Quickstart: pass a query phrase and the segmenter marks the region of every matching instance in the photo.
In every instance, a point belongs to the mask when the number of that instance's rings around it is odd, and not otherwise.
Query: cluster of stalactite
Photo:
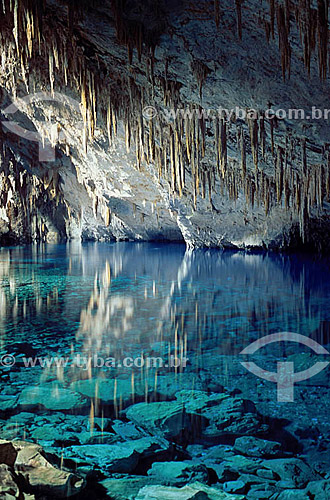
[[[46,170],[38,175],[29,172],[21,165],[17,161],[10,148],[2,145],[0,157],[0,209],[4,210],[4,216],[2,220],[8,220],[8,226],[3,237],[9,242],[46,241],[49,230],[48,223],[57,219],[59,213],[70,219],[70,215],[66,209],[60,184],[60,177],[57,170]],[[65,238],[65,229],[64,224],[58,230],[58,238]]]
[[[69,24],[57,23],[57,29],[53,29],[57,14],[42,0],[3,0],[0,22],[2,28],[1,41],[3,62],[12,68],[11,79],[1,82],[14,94],[24,81],[28,92],[36,91],[39,85],[50,86],[52,92],[70,87],[80,95],[83,120],[84,124],[82,141],[84,149],[88,153],[88,145],[94,138],[96,127],[102,128],[108,137],[109,147],[115,145],[119,122],[124,123],[126,148],[128,152],[135,148],[136,167],[141,170],[146,162],[155,164],[160,179],[166,180],[172,195],[191,197],[193,205],[197,208],[199,197],[211,199],[216,190],[226,191],[232,200],[237,200],[243,191],[249,205],[264,205],[267,215],[274,205],[283,205],[299,214],[302,235],[304,230],[304,221],[313,207],[321,207],[325,197],[329,198],[329,164],[326,150],[320,159],[320,165],[308,164],[306,141],[302,140],[301,153],[301,168],[293,163],[289,153],[293,147],[289,139],[286,147],[277,146],[275,139],[276,120],[266,120],[262,113],[257,117],[247,118],[246,122],[238,121],[229,124],[222,116],[212,122],[208,120],[200,105],[192,105],[184,115],[178,114],[173,121],[165,121],[160,115],[155,119],[146,120],[142,111],[145,106],[154,103],[155,87],[163,92],[164,106],[176,107],[180,101],[180,83],[168,79],[168,61],[165,61],[164,77],[155,77],[150,59],[150,46],[146,50],[148,82],[146,86],[137,85],[132,72],[129,76],[116,73],[114,68],[109,69],[100,58],[86,56],[76,38],[70,35],[75,17],[69,8]],[[289,2],[285,6],[272,2],[270,34],[274,32],[275,19],[283,26],[279,31],[284,73],[288,68],[290,57],[290,49],[288,45],[289,13]],[[111,224],[111,213],[109,207],[91,191],[94,202],[94,215],[101,213],[106,225]],[[196,62],[193,66],[201,90],[209,69],[203,62]],[[122,20],[118,12],[117,32],[124,30],[123,40],[130,48],[133,34],[118,25]],[[229,154],[229,148],[237,148],[240,162],[233,161]],[[272,174],[263,166],[270,163],[274,165]],[[236,1],[237,10],[241,11],[242,1]],[[213,151],[206,152],[207,146],[213,143]],[[138,42],[142,58],[142,43],[139,37]],[[235,126],[237,130],[233,141],[232,130]],[[45,67],[49,67],[49,74],[45,76]],[[117,10],[122,3],[116,2]]]
[[[317,3],[312,0],[268,0],[269,6],[269,11],[263,15],[260,15],[260,20],[264,26],[267,41],[274,39],[277,34],[279,48],[281,56],[281,62],[283,77],[290,76],[291,60],[291,45],[290,36],[293,30],[293,23],[295,22],[298,30],[303,49],[304,64],[310,74],[312,53],[317,52],[320,78],[325,79],[327,75],[328,63],[328,51],[329,33],[328,24],[329,0],[317,0]],[[242,39],[242,21],[244,2],[243,0],[235,0],[238,38]],[[214,17],[217,28],[219,28],[220,22],[220,0],[214,0]]]
[[[281,1],[277,0],[269,0],[270,11],[268,19],[264,16],[263,20],[267,40],[274,39],[277,30],[283,76],[290,76],[291,58],[291,46],[290,35],[292,31],[292,21],[295,21],[303,48],[303,54],[304,62],[309,74],[311,67],[311,62],[312,54],[317,51],[320,78],[325,79],[327,75],[328,63],[328,43],[329,35],[328,24],[329,0],[318,0],[315,7],[312,0],[298,0],[294,1],[290,0]]]

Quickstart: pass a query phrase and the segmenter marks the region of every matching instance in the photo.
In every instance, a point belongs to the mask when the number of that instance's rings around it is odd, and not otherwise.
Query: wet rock
[[[13,467],[15,463],[17,456],[17,452],[15,448],[11,442],[3,440],[0,440],[0,464],[4,464],[8,466]]]
[[[119,420],[117,420],[113,422],[112,427],[113,431],[119,436],[124,439],[138,439],[142,437],[144,437],[145,433],[140,430],[131,422],[123,422]]]
[[[79,444],[79,441],[76,435],[68,432],[63,431],[60,427],[54,427],[51,425],[43,425],[43,426],[35,428],[31,434],[34,440],[48,443],[50,442],[54,443],[55,442],[59,445],[65,446],[69,446],[75,444]]]
[[[269,469],[258,469],[256,473],[258,477],[270,480],[275,480],[279,479],[279,476]]]
[[[187,411],[194,412],[200,411],[201,412],[211,407],[219,407],[223,402],[231,399],[228,394],[222,393],[209,393],[204,391],[198,390],[180,390],[176,395],[176,400],[183,405]]]
[[[241,456],[234,456],[230,457],[227,457],[223,464],[226,467],[230,470],[234,472],[242,473],[253,474],[260,468],[261,460],[249,458]]]
[[[278,498],[272,496],[275,495],[277,490],[274,486],[265,484],[267,485],[252,485],[246,496],[247,500],[267,500],[271,498]]]
[[[152,478],[156,480],[159,484],[177,486],[181,486],[193,481],[198,481],[202,483],[207,483],[209,479],[209,475],[207,469],[204,465],[191,462],[183,462],[177,461],[175,462],[155,462],[148,471],[148,475]]]
[[[207,420],[191,410],[187,410],[181,403],[175,402],[155,402],[153,403],[140,403],[129,407],[126,413],[127,418],[139,426],[153,433],[157,433],[161,432],[164,437],[168,439],[172,439],[192,433],[193,427],[198,433],[198,425],[201,428],[207,426]]]
[[[319,481],[313,481],[308,484],[306,488],[306,493],[312,495],[315,499],[320,500],[328,500],[330,497],[330,480],[321,480]]]
[[[197,444],[191,444],[193,445],[188,445],[186,449],[187,453],[192,457],[198,457],[205,456],[207,452],[207,450],[203,445]]]
[[[205,408],[201,411],[202,415],[209,419],[210,424],[206,429],[204,433],[205,437],[214,437],[226,435],[253,435],[259,432],[261,429],[266,430],[266,427],[261,425],[260,417],[257,414],[255,406],[251,401],[238,398],[225,398],[216,405]]]
[[[276,500],[308,500],[309,497],[307,496],[305,491],[294,489],[292,490],[286,490],[281,492],[276,498]],[[314,497],[318,500],[319,500],[319,497]]]
[[[143,428],[154,431],[161,430],[166,438],[175,438],[181,435],[183,431],[188,435],[194,427],[195,438],[199,431],[206,438],[212,439],[226,435],[254,434],[266,428],[262,426],[254,404],[250,401],[239,398],[232,398],[225,394],[207,393],[203,391],[194,391],[182,390],[176,395],[177,401],[169,402],[141,403],[130,407],[126,412],[127,418]]]
[[[289,362],[293,362],[295,367],[295,372],[300,372],[306,370],[310,368],[318,361],[319,361],[317,355],[311,353],[305,352],[307,353],[301,353],[295,354],[288,356],[287,361]],[[304,381],[304,385],[311,386],[322,386],[328,388],[330,383],[330,366],[326,366],[321,372],[314,376]]]
[[[202,457],[202,463],[210,469],[214,470],[218,478],[218,481],[221,483],[229,482],[237,480],[243,474],[255,474],[260,465],[261,460],[258,459],[252,460],[242,456],[228,456],[225,460],[219,459],[210,459],[206,454],[206,458]],[[256,482],[258,482],[258,478],[256,476]]]
[[[253,474],[241,474],[238,479],[243,482],[244,482],[245,485],[249,487],[253,485],[259,484],[271,484],[269,483],[275,484],[275,481],[262,478]]]
[[[0,464],[0,499],[7,500],[16,499],[14,498],[19,498],[19,489],[13,478],[12,472],[8,466],[4,464]]]
[[[205,451],[205,459],[211,460],[217,462],[221,462],[230,456],[234,456],[235,454],[233,450],[232,446],[219,444],[219,445],[209,448]]]
[[[34,413],[28,412],[21,412],[16,414],[9,419],[10,422],[27,424],[29,422],[34,422],[36,417]]]
[[[231,495],[212,487],[207,486],[197,482],[183,487],[184,488],[169,487],[157,485],[153,486],[147,486],[141,489],[137,495],[136,500],[214,500],[243,500],[244,497],[240,495]]]
[[[244,482],[240,480],[235,480],[237,481],[230,481],[223,484],[223,488],[225,492],[233,494],[244,494],[247,488],[245,483]]]
[[[16,407],[17,403],[17,399],[18,399],[16,395],[11,396],[1,395],[0,396],[0,412],[4,412],[12,409]]]
[[[243,436],[235,440],[234,449],[237,452],[247,456],[265,458],[275,457],[279,457],[282,453],[282,448],[280,443],[257,438],[250,436]]]
[[[132,401],[132,383],[131,379],[88,379],[86,380],[82,380],[72,383],[70,387],[72,391],[77,392],[84,396],[92,399],[97,398],[108,404],[113,404],[117,401],[121,400],[124,405]],[[145,387],[140,380],[135,380],[134,385],[134,397],[145,397]]]
[[[89,432],[83,432],[79,434],[76,436],[79,440],[81,444],[113,444],[121,441],[121,437],[115,434],[106,432],[94,431],[93,433]]]
[[[45,495],[51,498],[66,498],[75,495],[80,492],[84,485],[84,481],[78,476],[58,469],[52,466],[45,458],[42,454],[42,448],[35,444],[21,441],[13,442],[13,444],[17,452],[17,458],[15,464],[15,471],[23,478],[26,483],[24,489],[29,490],[38,495]]]
[[[184,372],[184,373],[177,374],[176,378],[173,374],[162,375],[157,377],[157,382],[156,387],[153,380],[150,385],[155,388],[155,392],[161,396],[165,398],[175,398],[179,391],[184,390],[193,390],[197,391],[202,390],[205,386],[196,374]]]
[[[154,438],[147,437],[139,439],[115,444],[98,444],[92,445],[74,446],[65,450],[64,453],[65,458],[68,458],[80,465],[94,465],[109,472],[128,473],[133,472],[139,462],[147,458],[152,457],[155,459],[160,458],[166,458],[169,454],[170,445],[166,441]]]
[[[64,410],[69,410],[83,405],[85,401],[83,399],[80,395],[69,390],[53,384],[47,384],[37,387],[33,387],[24,389],[19,397],[18,405],[30,407],[43,407],[49,410],[53,410],[57,411]]]
[[[262,464],[264,468],[269,469],[275,473],[279,476],[281,480],[278,485],[284,488],[303,488],[309,482],[317,479],[316,475],[309,466],[301,460],[297,458],[290,458],[286,459],[276,459],[264,461]]]
[[[102,487],[106,489],[109,496],[114,500],[135,500],[139,492],[144,486],[151,485],[154,483],[153,479],[149,477],[145,476],[131,476],[115,475],[117,476],[106,479],[100,483]]]

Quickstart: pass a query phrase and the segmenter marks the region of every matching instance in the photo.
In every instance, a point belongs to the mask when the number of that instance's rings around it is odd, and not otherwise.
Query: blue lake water
[[[280,332],[296,332],[329,348],[330,338],[330,274],[329,261],[306,256],[202,250],[190,252],[181,244],[116,243],[112,244],[75,243],[64,245],[44,245],[0,249],[0,353],[2,357],[0,396],[11,414],[27,409],[38,413],[46,410],[44,404],[30,389],[57,387],[80,392],[80,381],[98,381],[115,380],[114,395],[104,396],[98,382],[82,392],[87,401],[86,405],[70,403],[59,410],[88,414],[92,401],[95,415],[119,416],[121,410],[133,402],[174,398],[177,390],[191,388],[217,392],[222,386],[253,401],[262,414],[279,418],[301,418],[303,427],[322,418],[322,425],[329,425],[326,405],[315,408],[315,398],[328,398],[328,376],[326,371],[313,380],[295,386],[296,402],[284,404],[277,401],[276,384],[259,379],[243,367],[241,351],[258,338]],[[251,358],[263,368],[276,371],[276,362],[290,358],[304,370],[314,363],[308,347],[289,342],[268,346]],[[45,366],[25,366],[28,359],[54,359],[70,360],[64,367],[57,361]],[[162,366],[146,365],[147,358],[156,358],[162,361]],[[167,388],[159,389],[159,383],[164,385],[165,375]],[[9,366],[11,358],[15,361],[15,366]],[[53,405],[46,405],[47,412]]]

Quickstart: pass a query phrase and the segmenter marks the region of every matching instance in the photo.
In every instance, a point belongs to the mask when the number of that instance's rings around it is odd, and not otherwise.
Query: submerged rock
[[[266,426],[262,425],[254,404],[250,401],[239,398],[232,398],[225,394],[209,393],[202,391],[194,391],[182,390],[176,396],[176,401],[168,402],[141,403],[129,407],[126,411],[127,418],[136,424],[152,432],[161,431],[166,438],[174,438],[183,437],[191,442],[202,433],[204,437],[210,439],[229,434],[233,435],[252,434],[258,433],[261,429],[266,430]]]
[[[144,476],[140,476],[116,475],[116,477],[107,478],[100,483],[102,487],[106,489],[110,498],[114,500],[135,500],[137,496],[139,491],[145,486],[154,484],[155,482],[152,477]]]
[[[275,457],[279,457],[282,453],[282,448],[280,443],[257,438],[250,436],[243,436],[235,440],[234,449],[237,452],[247,456],[264,458]]]
[[[96,398],[101,400],[109,404],[113,404],[120,401],[125,404],[131,401],[136,397],[140,398],[145,396],[145,387],[141,381],[135,380],[134,383],[134,391],[131,379],[99,379],[94,379],[80,380],[71,384],[71,390],[91,399]]]
[[[133,472],[139,462],[152,456],[155,460],[159,457],[164,458],[169,455],[170,445],[166,441],[149,437],[144,438],[113,444],[99,444],[78,446],[74,446],[65,450],[64,454],[65,458],[69,458],[79,465],[83,465],[96,466],[108,472],[129,473]]]
[[[148,470],[148,474],[151,478],[156,479],[158,483],[165,485],[181,486],[191,482],[192,481],[198,481],[203,483],[207,483],[209,479],[208,469],[204,465],[191,462],[184,462],[176,461],[174,462],[157,462],[153,463],[152,468]]]
[[[320,480],[318,481],[313,481],[308,484],[306,488],[306,494],[310,494],[314,498],[318,500],[328,500],[330,497],[330,480]]]
[[[83,405],[85,401],[80,395],[69,390],[53,384],[47,384],[36,387],[25,388],[19,396],[18,405],[29,407],[43,407],[49,410],[53,410],[57,411],[64,410],[69,410]]]
[[[276,498],[276,500],[306,500],[310,497],[308,496],[307,496],[305,491],[295,489],[291,490],[286,490],[281,492]],[[320,497],[315,497],[315,499],[320,500],[321,500]]]
[[[135,500],[211,500],[242,500],[245,498],[240,495],[231,495],[212,487],[207,486],[197,482],[181,488],[161,486],[162,485],[146,486],[140,490]]]
[[[179,391],[184,390],[192,390],[197,391],[205,389],[205,385],[196,374],[184,372],[185,373],[180,373],[175,376],[171,373],[163,375],[157,377],[156,386],[153,380],[154,391],[161,396],[169,398],[175,398]]]
[[[227,493],[238,494],[244,494],[247,488],[245,483],[242,480],[238,479],[240,480],[232,481],[231,481],[224,483],[223,488]]]
[[[201,411],[202,415],[209,419],[210,424],[206,429],[204,433],[205,437],[214,437],[226,435],[254,435],[262,430],[266,430],[267,426],[261,423],[260,417],[258,415],[255,406],[251,401],[239,398],[225,398],[216,405],[205,408]]]
[[[276,459],[264,461],[262,464],[264,468],[269,469],[275,473],[279,476],[281,480],[279,484],[282,488],[303,488],[309,482],[317,479],[317,474],[313,472],[310,466],[308,465],[300,459],[296,458],[287,458],[283,459]]]
[[[156,402],[152,403],[140,403],[129,407],[126,413],[127,418],[136,424],[149,431],[156,434],[161,432],[164,437],[168,439],[173,439],[178,438],[193,432],[199,432],[199,429],[207,425],[207,420],[196,413],[185,409],[184,405],[178,402]]]
[[[0,412],[4,412],[8,410],[10,410],[16,407],[17,405],[17,396],[14,396],[0,395]]]

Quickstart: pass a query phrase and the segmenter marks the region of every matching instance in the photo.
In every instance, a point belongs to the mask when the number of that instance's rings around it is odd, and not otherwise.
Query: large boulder
[[[195,391],[199,391],[205,389],[205,385],[195,373],[183,372],[184,373],[179,373],[175,376],[171,373],[166,374],[158,376],[156,380],[151,380],[150,385],[154,387],[154,391],[158,394],[164,398],[175,398],[179,391],[184,390]]]
[[[282,448],[280,443],[257,438],[252,436],[245,436],[235,439],[234,450],[237,452],[247,456],[264,458],[277,457],[282,456]]]
[[[208,469],[204,465],[191,462],[174,461],[176,462],[155,462],[148,471],[148,476],[155,480],[160,484],[178,486],[182,486],[193,481],[198,481],[202,483],[207,483],[209,479]]]
[[[245,498],[240,495],[231,495],[218,489],[204,485],[197,482],[185,486],[182,488],[163,486],[159,485],[151,486],[146,486],[140,490],[135,500],[209,500],[242,500]]]
[[[44,495],[51,498],[66,498],[75,495],[80,492],[84,485],[84,481],[78,476],[58,469],[51,465],[42,454],[42,448],[36,444],[20,441],[12,443],[17,451],[17,456],[15,464],[15,470],[24,481],[26,489],[37,495]]]
[[[14,498],[19,498],[19,489],[13,478],[12,472],[8,466],[4,464],[0,464],[0,499],[7,500],[16,499]]]
[[[305,491],[296,489],[292,489],[294,490],[285,490],[280,493],[276,498],[276,500],[306,500],[310,498],[306,493]],[[316,500],[321,500],[320,497],[315,497]]]
[[[8,441],[0,440],[0,464],[4,464],[8,466],[13,467],[15,463],[17,456],[17,452],[15,448],[12,443]]]
[[[277,459],[267,460],[262,463],[263,467],[272,471],[280,477],[280,482],[278,483],[283,489],[304,488],[308,482],[318,479],[317,474],[313,472],[310,466],[308,465],[300,459],[296,458],[284,458],[282,459]]]
[[[147,437],[114,444],[101,444],[74,446],[65,450],[64,454],[65,458],[69,459],[75,462],[80,466],[96,466],[108,472],[129,473],[133,472],[139,463],[148,458],[152,457],[156,459],[159,457],[161,459],[168,457],[170,448],[169,444],[164,440]]]
[[[5,412],[14,408],[17,406],[17,396],[13,395],[15,396],[0,395],[0,412]]]
[[[146,476],[138,476],[122,475],[116,474],[111,477],[104,480],[100,483],[102,487],[106,490],[109,497],[114,500],[136,500],[139,491],[145,486],[155,484],[155,480],[150,477]]]
[[[226,435],[235,435],[255,434],[262,430],[266,430],[266,426],[262,425],[254,404],[250,401],[239,398],[232,398],[225,394],[213,393],[209,394],[203,391],[182,390],[176,396],[176,401],[166,402],[140,403],[129,407],[126,411],[127,418],[136,424],[152,432],[161,431],[166,438],[188,437],[192,442],[200,433],[206,438],[212,439]]]
[[[187,409],[179,402],[174,401],[172,402],[165,402],[143,403],[136,404],[128,408],[126,412],[127,418],[139,426],[155,434],[161,433],[165,438],[170,439],[180,438],[187,434],[192,435],[193,430],[196,432],[206,426],[207,422],[206,418],[202,417],[191,409]]]
[[[201,414],[209,420],[210,424],[206,429],[204,435],[209,438],[220,437],[226,435],[240,436],[241,435],[254,435],[262,430],[266,430],[266,426],[262,424],[256,410],[255,405],[251,401],[240,398],[225,398],[219,402],[219,404],[206,407],[202,410]]]
[[[70,387],[72,391],[80,393],[83,396],[92,399],[96,398],[101,400],[108,404],[113,404],[120,401],[124,404],[131,402],[133,398],[140,398],[145,396],[145,386],[141,381],[137,380],[134,381],[134,396],[133,394],[132,379],[101,379],[95,378],[93,379],[80,380],[72,383]],[[152,390],[150,386],[149,391]]]
[[[314,498],[318,500],[328,500],[330,497],[330,480],[321,480],[317,481],[313,481],[309,483],[308,484],[306,488],[306,494],[308,494]]]
[[[59,411],[64,410],[70,410],[82,406],[86,401],[78,394],[60,386],[49,383],[39,386],[33,387],[29,387],[23,390],[18,399],[18,405],[25,407],[43,407],[49,410]]]

